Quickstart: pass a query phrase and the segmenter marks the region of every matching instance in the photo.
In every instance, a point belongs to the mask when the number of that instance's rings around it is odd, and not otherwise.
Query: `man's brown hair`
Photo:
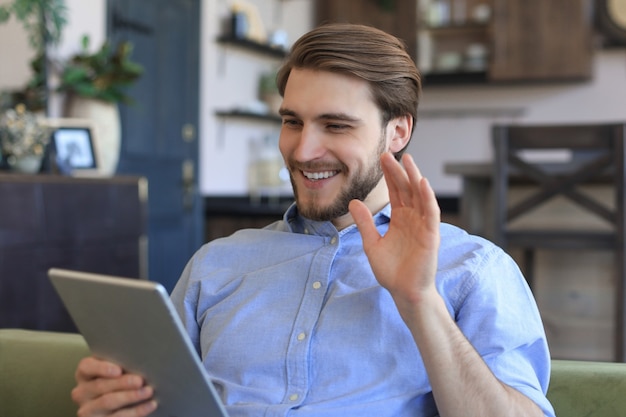
[[[417,117],[417,109],[421,92],[421,77],[412,58],[408,53],[403,42],[397,38],[381,30],[369,26],[343,23],[333,23],[319,26],[301,37],[294,43],[289,54],[277,75],[277,84],[279,92],[283,96],[291,68],[316,70],[334,72],[357,77],[368,82],[374,103],[381,109],[383,126],[396,117],[411,115],[415,124]],[[407,147],[396,154],[398,159]]]

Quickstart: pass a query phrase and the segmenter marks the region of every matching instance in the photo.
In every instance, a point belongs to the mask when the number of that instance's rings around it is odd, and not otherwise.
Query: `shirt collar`
[[[296,203],[293,203],[286,211],[283,217],[285,223],[292,233],[309,234],[314,235],[329,236],[342,235],[357,227],[353,224],[339,232],[330,221],[315,221],[304,217],[299,214]],[[389,222],[391,215],[391,208],[390,204],[386,204],[379,212],[374,215],[374,221],[376,226]]]

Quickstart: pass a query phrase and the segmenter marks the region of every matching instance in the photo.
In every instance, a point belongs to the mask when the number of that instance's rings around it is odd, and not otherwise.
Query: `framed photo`
[[[60,127],[52,132],[52,141],[54,145],[57,161],[69,167],[73,170],[78,169],[96,169],[97,165],[91,133],[91,129],[84,127]]]
[[[49,146],[54,155],[54,162],[61,173],[77,176],[86,175],[98,175],[99,164],[96,149],[93,125],[89,120],[79,119],[47,119],[46,123],[51,129],[51,138]]]

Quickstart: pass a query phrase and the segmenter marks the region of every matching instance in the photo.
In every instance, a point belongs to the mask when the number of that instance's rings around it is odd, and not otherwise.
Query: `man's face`
[[[299,212],[305,217],[315,220],[334,220],[348,213],[348,203],[353,199],[365,200],[381,180],[380,156],[387,148],[387,131],[381,127],[381,114],[372,100],[368,85],[365,81],[349,76],[323,71],[292,69],[286,86],[281,111],[283,122],[280,136],[279,147],[289,171]]]

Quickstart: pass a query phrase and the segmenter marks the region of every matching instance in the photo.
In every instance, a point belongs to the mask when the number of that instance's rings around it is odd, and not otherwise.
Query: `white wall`
[[[260,140],[267,136],[277,137],[280,125],[270,123],[216,118],[215,111],[237,108],[251,108],[257,100],[257,85],[259,74],[274,69],[280,64],[280,60],[270,58],[234,47],[217,44],[215,40],[221,33],[221,21],[229,15],[230,0],[205,0],[203,14],[203,31],[201,44],[203,49],[202,70],[200,130],[202,139],[200,153],[201,162],[200,179],[200,189],[203,194],[224,195],[244,195],[248,193],[248,166],[252,156],[249,151],[249,141]],[[268,33],[277,28],[282,28],[287,32],[290,43],[312,27],[312,2],[308,0],[248,0],[248,3],[256,7]]]
[[[12,18],[7,22],[0,25],[0,90],[19,88],[27,82],[29,78],[29,69],[28,62],[34,54],[30,51],[27,37],[25,33],[18,22]],[[6,0],[2,1],[0,0],[0,4],[4,4]]]
[[[570,123],[626,120],[626,49],[598,51],[594,59],[594,76],[590,82],[552,85],[431,87],[424,90],[415,136],[409,149],[440,195],[458,195],[461,190],[460,178],[444,174],[444,164],[448,162],[488,161],[491,157],[489,131],[492,123],[520,122]],[[221,21],[228,13],[231,0],[202,0],[201,65],[200,147],[201,165],[200,188],[203,194],[238,195],[247,194],[248,140],[277,134],[277,125],[250,122],[236,123],[215,118],[214,111],[249,105],[256,99],[256,82],[259,74],[276,66],[278,62],[230,47],[225,48],[214,41],[220,33]],[[105,38],[105,0],[67,0],[70,17],[63,41],[54,56],[63,57],[76,50],[83,34],[90,33],[93,47],[98,47]],[[313,26],[312,2],[308,0],[249,0],[250,4],[256,5],[268,31],[277,26],[288,31],[290,43]],[[0,89],[21,86],[28,78],[28,61],[30,57],[25,36],[17,23],[0,25]]]
[[[90,51],[98,50],[106,38],[106,0],[65,0],[69,13],[68,23],[63,33],[63,38],[58,48],[52,52],[57,57],[66,57],[81,50],[81,39],[83,35],[89,35],[90,39]]]

